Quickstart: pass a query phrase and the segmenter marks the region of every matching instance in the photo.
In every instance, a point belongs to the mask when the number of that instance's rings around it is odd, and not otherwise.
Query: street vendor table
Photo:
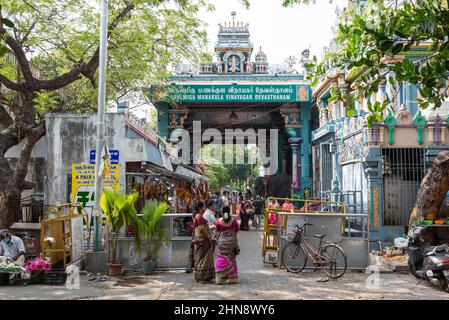
[[[10,275],[13,274],[18,274],[22,273],[24,269],[19,267],[20,266],[14,266],[9,268],[16,268],[19,270],[15,271],[11,270],[9,271],[5,271],[7,270],[3,267],[0,268],[0,286],[2,286],[9,285],[10,281]]]
[[[8,273],[0,273],[0,286],[2,286],[9,285],[9,280],[10,274]]]

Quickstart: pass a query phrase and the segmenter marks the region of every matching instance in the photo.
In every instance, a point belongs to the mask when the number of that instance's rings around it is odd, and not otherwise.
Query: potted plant
[[[44,282],[44,277],[45,271],[49,271],[53,268],[51,262],[42,258],[37,258],[34,260],[29,262],[25,265],[25,269],[29,274],[30,272],[30,278],[28,282],[28,283],[33,284],[40,284]]]
[[[156,267],[157,262],[157,258],[162,241],[167,240],[168,229],[161,227],[159,222],[164,214],[170,208],[169,205],[163,202],[149,201],[142,210],[142,215],[138,223],[138,234],[144,238],[146,246],[146,254],[143,260],[143,273],[152,273]]]
[[[137,228],[137,223],[138,219],[137,212],[134,205],[138,197],[138,192],[133,192],[129,194],[121,194],[121,193],[105,189],[101,197],[100,204],[102,209],[106,216],[107,223],[110,229],[110,246],[111,250],[110,261],[108,265],[108,274],[111,276],[120,276],[122,272],[122,264],[117,261],[118,238],[119,238],[121,227],[133,226],[135,231]],[[138,243],[139,237],[136,231],[134,235],[137,243]]]

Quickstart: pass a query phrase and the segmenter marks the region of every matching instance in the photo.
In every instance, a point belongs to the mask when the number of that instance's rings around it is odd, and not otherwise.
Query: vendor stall
[[[170,213],[191,213],[195,204],[199,201],[203,201],[207,200],[209,191],[209,183],[206,177],[194,171],[178,165],[176,172],[172,172],[164,168],[144,162],[135,162],[133,163],[127,163],[126,180],[126,192],[128,193],[135,189],[139,194],[139,198],[136,209],[140,211],[148,201],[154,200],[167,202],[170,206]]]
[[[129,193],[135,190],[140,194],[135,208],[140,212],[147,202],[156,200],[167,202],[170,206],[170,210],[164,215],[160,223],[162,227],[168,230],[169,236],[168,241],[161,244],[157,265],[157,269],[186,269],[189,264],[189,253],[193,229],[192,215],[194,207],[198,201],[207,201],[209,191],[209,181],[201,172],[183,165],[178,165],[174,172],[147,162],[126,163],[126,192]],[[130,233],[127,237],[119,237],[118,259],[122,262],[124,269],[140,269],[145,252],[145,248],[136,249]]]

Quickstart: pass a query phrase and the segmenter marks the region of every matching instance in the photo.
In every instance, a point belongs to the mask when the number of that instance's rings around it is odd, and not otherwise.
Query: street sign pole
[[[95,226],[94,251],[102,251],[102,224],[100,203],[100,199],[103,188],[103,177],[101,176],[99,171],[101,160],[102,149],[105,141],[105,115],[106,93],[106,68],[107,46],[108,0],[101,0],[100,36],[99,67],[98,101],[97,132],[96,157],[95,174],[95,201],[94,212],[96,213],[95,220]]]

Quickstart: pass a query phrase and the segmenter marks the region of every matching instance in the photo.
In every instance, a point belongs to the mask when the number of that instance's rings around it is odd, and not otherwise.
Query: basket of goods
[[[144,195],[145,199],[150,199],[151,197],[151,182],[148,180],[146,180],[144,184]]]
[[[161,180],[157,185],[157,199],[160,201],[166,200],[166,199],[168,196],[168,191],[166,186]]]
[[[1,262],[0,265],[0,273],[21,273],[25,271],[25,270],[22,266],[16,265],[12,263]]]
[[[157,187],[158,183],[157,181],[153,181],[151,184],[151,190],[150,195],[151,199],[157,199]]]

